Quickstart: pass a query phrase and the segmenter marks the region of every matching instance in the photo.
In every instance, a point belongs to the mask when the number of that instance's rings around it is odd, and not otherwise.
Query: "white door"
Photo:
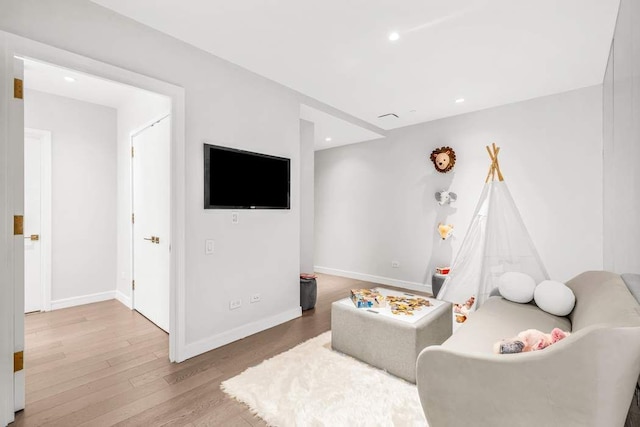
[[[41,179],[42,161],[41,138],[26,131],[24,148],[25,152],[24,180],[25,190],[24,225],[25,253],[24,257],[25,269],[25,295],[24,312],[26,313],[43,310],[43,290],[41,260],[42,256],[41,249]]]
[[[170,221],[170,118],[166,117],[132,137],[133,157],[132,167],[133,189],[133,211],[135,220],[133,226],[133,275],[134,279],[133,304],[134,308],[165,331],[169,332],[169,305]]]
[[[13,421],[14,417],[13,412],[24,408],[25,396],[25,376],[20,362],[24,349],[24,245],[22,221],[24,213],[24,110],[22,94],[23,62],[8,48],[7,40],[0,33],[0,112],[0,153],[0,224],[0,258],[3,264],[0,270],[0,355],[0,425]]]
[[[25,129],[24,138],[24,205],[24,243],[25,294],[24,313],[50,310],[51,238],[51,132],[33,129]]]

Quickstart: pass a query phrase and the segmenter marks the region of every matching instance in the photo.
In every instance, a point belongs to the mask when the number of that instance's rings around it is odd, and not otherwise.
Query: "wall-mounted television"
[[[281,157],[213,145],[204,143],[204,209],[290,209],[290,159]]]

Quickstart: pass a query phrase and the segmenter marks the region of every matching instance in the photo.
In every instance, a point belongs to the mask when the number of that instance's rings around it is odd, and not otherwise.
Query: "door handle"
[[[155,244],[159,244],[160,240],[160,238],[155,236],[151,236],[150,238],[144,238],[144,240],[146,240],[150,241]]]
[[[33,235],[25,236],[24,239],[28,239],[32,241],[39,241],[40,237],[38,234],[31,234]]]

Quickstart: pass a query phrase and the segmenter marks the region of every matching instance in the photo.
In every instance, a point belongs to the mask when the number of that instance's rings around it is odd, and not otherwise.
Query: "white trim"
[[[117,300],[130,309],[133,309],[132,303],[132,299],[119,290],[115,290],[115,299]]]
[[[56,300],[51,300],[51,309],[56,310],[66,308],[109,300],[116,298],[116,291],[108,291],[106,292],[96,293],[92,294],[74,297],[67,298]]]
[[[170,316],[169,359],[173,362],[180,362],[186,360],[186,272],[185,268],[186,262],[186,167],[185,140],[186,136],[185,119],[185,92],[184,88],[179,88],[179,92],[172,97],[171,114],[171,130],[172,134],[171,155],[171,249],[171,253]]]
[[[105,79],[125,84],[160,94],[171,98],[171,127],[172,131],[171,148],[171,236],[170,317],[169,358],[173,363],[185,360],[184,356],[186,331],[185,285],[186,281],[185,263],[186,217],[186,182],[185,141],[186,137],[185,122],[185,92],[184,88],[112,65],[28,39],[11,33],[0,32],[7,42],[7,53],[11,56],[15,55],[93,75]],[[18,158],[15,153],[11,153],[8,162],[15,162]],[[24,293],[24,283],[15,290]]]
[[[319,266],[314,266],[314,271],[320,273],[343,277],[370,282],[377,284],[393,286],[406,289],[422,292],[432,293],[432,286],[425,284],[416,282],[412,282],[391,278],[343,270]]]
[[[286,311],[270,317],[253,322],[195,342],[186,345],[184,355],[186,359],[193,357],[238,340],[281,324],[299,317],[303,314],[300,306],[296,308]]]
[[[40,185],[41,195],[40,199],[41,207],[40,243],[41,259],[42,311],[51,311],[51,298],[52,286],[51,282],[52,268],[51,254],[52,242],[52,181],[51,176],[52,170],[51,166],[52,154],[52,141],[51,132],[46,130],[33,129],[25,127],[25,138],[29,136],[40,139],[41,165],[41,181]]]

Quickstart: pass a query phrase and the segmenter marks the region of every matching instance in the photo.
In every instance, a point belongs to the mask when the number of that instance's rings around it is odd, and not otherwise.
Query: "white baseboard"
[[[186,344],[184,352],[184,360],[191,358],[206,352],[238,340],[281,324],[299,317],[303,314],[300,306],[296,308],[283,312],[265,319],[262,319],[204,339],[192,343]]]
[[[127,296],[119,290],[115,290],[115,299],[116,299],[128,308],[130,309],[134,308],[132,306],[132,301],[130,296]]]
[[[402,280],[368,274],[355,272],[320,266],[314,266],[314,271],[320,273],[343,277],[370,282],[383,285],[387,285],[422,292],[432,293],[432,289],[431,285],[415,282],[404,281]]]
[[[104,301],[114,299],[116,295],[115,291],[108,291],[106,292],[98,293],[74,297],[56,300],[51,300],[51,310],[55,310],[60,309],[81,305]]]

